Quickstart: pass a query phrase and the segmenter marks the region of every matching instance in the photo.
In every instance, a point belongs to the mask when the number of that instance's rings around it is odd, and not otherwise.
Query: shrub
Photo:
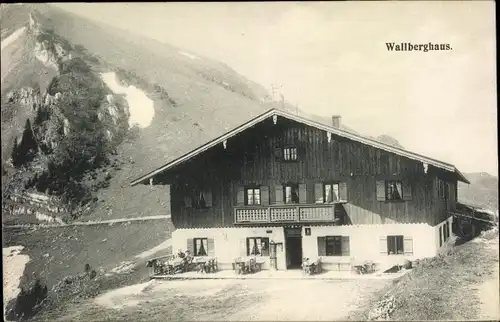
[[[7,317],[9,320],[20,319],[26,319],[31,317],[35,315],[40,309],[44,301],[46,300],[48,292],[47,286],[42,284],[38,278],[34,285],[26,290],[22,288],[20,293],[17,298],[14,305],[13,309],[7,313]]]

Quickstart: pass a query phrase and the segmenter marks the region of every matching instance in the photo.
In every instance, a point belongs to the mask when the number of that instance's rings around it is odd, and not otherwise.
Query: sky
[[[143,35],[225,63],[246,77],[270,89],[272,84],[280,88],[286,100],[308,112],[326,116],[340,114],[344,124],[361,133],[373,136],[387,134],[397,139],[406,149],[456,165],[462,172],[487,172],[498,177],[496,71],[495,4],[491,1],[470,1],[428,2],[410,1],[406,2],[302,2],[218,3],[60,3],[56,5],[74,13]],[[421,44],[431,43],[450,44],[452,51],[392,52],[387,50],[386,42]]]

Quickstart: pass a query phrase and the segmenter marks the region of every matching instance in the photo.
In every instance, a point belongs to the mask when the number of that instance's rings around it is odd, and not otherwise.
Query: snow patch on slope
[[[25,31],[27,27],[23,27],[13,32],[10,36],[7,37],[2,41],[0,46],[2,51],[3,49],[9,45],[19,38]]]
[[[191,59],[196,60],[201,59],[201,58],[195,55],[185,52],[182,51],[178,53],[182,55],[183,55]]]
[[[164,250],[171,246],[172,239],[171,241],[170,237],[169,239],[151,249],[144,252],[140,254],[136,255],[136,258],[143,259],[153,255],[158,252],[162,250]]]
[[[132,85],[125,87],[118,83],[115,71],[113,72],[101,73],[101,78],[114,94],[124,94],[129,107],[129,126],[131,127],[137,125],[142,128],[148,127],[151,123],[154,116],[154,103],[143,91]]]
[[[4,316],[5,314],[5,309],[8,303],[12,300],[16,298],[20,292],[20,281],[24,273],[25,266],[29,261],[29,255],[22,255],[19,253],[23,250],[24,246],[13,246],[11,247],[3,248],[3,285],[4,307]]]

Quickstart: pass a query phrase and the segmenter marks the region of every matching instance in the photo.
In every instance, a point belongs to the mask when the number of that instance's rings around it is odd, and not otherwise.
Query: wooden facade
[[[287,118],[279,118],[276,124],[269,118],[232,137],[223,144],[217,145],[155,176],[155,184],[170,184],[172,222],[178,228],[219,227],[236,227],[242,225],[235,222],[235,215],[238,209],[267,208],[260,213],[297,206],[328,207],[323,204],[317,205],[319,183],[339,183],[342,202],[330,205],[336,216],[344,218],[340,224],[354,224],[425,223],[434,226],[448,217],[447,211],[454,211],[456,203],[457,177],[444,170],[429,165],[426,173],[422,163],[381,149],[333,134],[329,135],[324,131]],[[393,201],[384,200],[380,186],[386,180],[399,180],[403,188],[403,200]],[[283,198],[280,194],[282,186],[292,184],[299,186],[299,200],[297,205],[283,205]],[[252,207],[243,205],[242,196],[245,187],[258,187],[260,191],[261,205]],[[297,148],[297,161],[283,161],[283,149],[287,147]]]

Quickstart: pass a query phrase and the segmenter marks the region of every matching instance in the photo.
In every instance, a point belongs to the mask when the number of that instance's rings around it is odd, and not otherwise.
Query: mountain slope
[[[480,172],[478,173],[465,173],[464,175],[468,178],[471,183],[470,185],[459,183],[458,190],[459,202],[493,211],[498,211],[498,178],[487,173]]]

